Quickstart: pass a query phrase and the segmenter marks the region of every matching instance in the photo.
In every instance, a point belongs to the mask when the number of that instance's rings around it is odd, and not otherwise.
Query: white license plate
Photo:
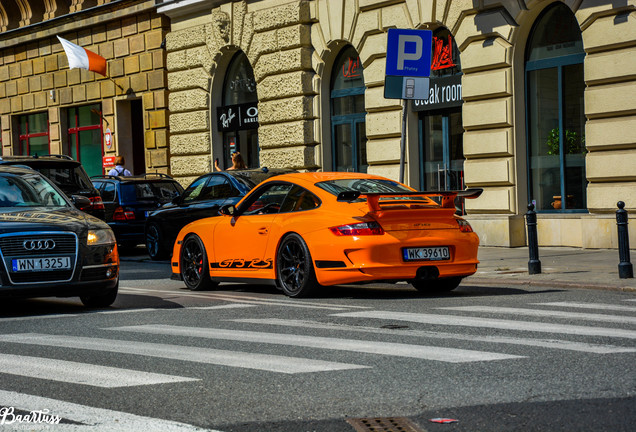
[[[70,257],[40,257],[38,258],[14,259],[12,261],[13,272],[34,271],[63,270],[71,268],[71,261]]]
[[[424,260],[428,261],[441,260],[449,260],[450,256],[449,247],[424,247],[422,248],[403,248],[403,257],[405,261],[411,261]]]

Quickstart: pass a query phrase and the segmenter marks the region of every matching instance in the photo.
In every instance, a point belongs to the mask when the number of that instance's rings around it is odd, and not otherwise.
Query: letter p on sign
[[[421,77],[426,77],[430,76],[432,38],[432,32],[428,30],[396,29],[389,29],[388,33],[387,48],[386,75],[398,76]]]

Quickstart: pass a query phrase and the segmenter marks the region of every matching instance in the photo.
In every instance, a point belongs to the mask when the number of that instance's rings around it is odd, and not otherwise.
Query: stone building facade
[[[3,0],[0,10],[0,126],[3,154],[66,154],[80,160],[91,175],[104,173],[103,156],[125,155],[128,167],[136,174],[147,172],[168,172],[168,103],[165,53],[162,44],[169,29],[169,19],[157,14],[154,0],[73,1],[71,5],[64,1],[47,2]],[[69,69],[66,55],[56,35],[103,56],[107,61],[107,77],[82,69]],[[108,129],[112,140],[106,142],[103,137]]]
[[[450,142],[459,140],[461,156],[454,159],[461,167],[454,170],[443,164],[436,177],[459,176],[461,186],[484,188],[482,198],[465,203],[467,216],[485,245],[518,246],[526,243],[524,214],[530,201],[538,205],[539,244],[584,247],[616,247],[615,209],[618,200],[626,201],[628,210],[636,208],[636,27],[636,6],[631,2],[595,1],[384,0],[206,1],[157,1],[158,12],[171,18],[171,30],[166,39],[168,77],[171,172],[186,182],[212,169],[215,157],[227,160],[230,152],[242,147],[220,127],[219,113],[228,114],[223,101],[232,84],[227,72],[238,52],[245,55],[251,67],[258,101],[258,165],[311,170],[340,168],[340,145],[353,145],[340,135],[339,120],[333,99],[359,91],[334,87],[340,52],[353,49],[348,65],[363,68],[363,113],[354,114],[363,122],[356,139],[363,138],[351,167],[397,179],[399,174],[402,101],[384,98],[387,29],[396,28],[442,30],[451,35],[461,63],[461,90],[463,102],[449,117],[440,110],[441,124],[450,125]],[[434,112],[419,112],[409,105],[406,131],[406,182],[415,188],[442,187],[426,164],[428,142],[438,138],[426,128],[437,123]],[[571,142],[572,150],[559,152],[559,142]],[[447,135],[446,125],[433,132]],[[350,78],[355,71],[343,68]]]

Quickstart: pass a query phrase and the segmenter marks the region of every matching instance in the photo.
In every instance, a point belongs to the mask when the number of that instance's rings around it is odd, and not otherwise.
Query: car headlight
[[[92,229],[88,231],[87,244],[90,246],[103,245],[116,243],[115,235],[111,229]]]

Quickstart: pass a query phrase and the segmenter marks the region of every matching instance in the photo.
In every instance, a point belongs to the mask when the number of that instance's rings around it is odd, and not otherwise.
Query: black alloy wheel
[[[286,236],[281,243],[278,250],[276,260],[277,277],[279,286],[286,295],[290,297],[306,297],[312,294],[319,285],[316,279],[313,264],[310,253],[305,242],[299,235],[293,233]]]
[[[163,236],[159,227],[156,223],[150,223],[146,229],[145,236],[146,242],[146,246],[148,254],[152,260],[163,260],[167,258],[168,254],[163,244]]]
[[[442,293],[449,292],[453,290],[459,286],[463,278],[461,277],[450,277],[446,278],[425,280],[415,280],[411,281],[411,285],[419,291],[423,293]]]
[[[184,239],[180,254],[180,266],[182,279],[188,289],[195,291],[210,289],[219,284],[212,281],[210,277],[208,260],[204,245],[200,238],[195,234],[190,234]]]

